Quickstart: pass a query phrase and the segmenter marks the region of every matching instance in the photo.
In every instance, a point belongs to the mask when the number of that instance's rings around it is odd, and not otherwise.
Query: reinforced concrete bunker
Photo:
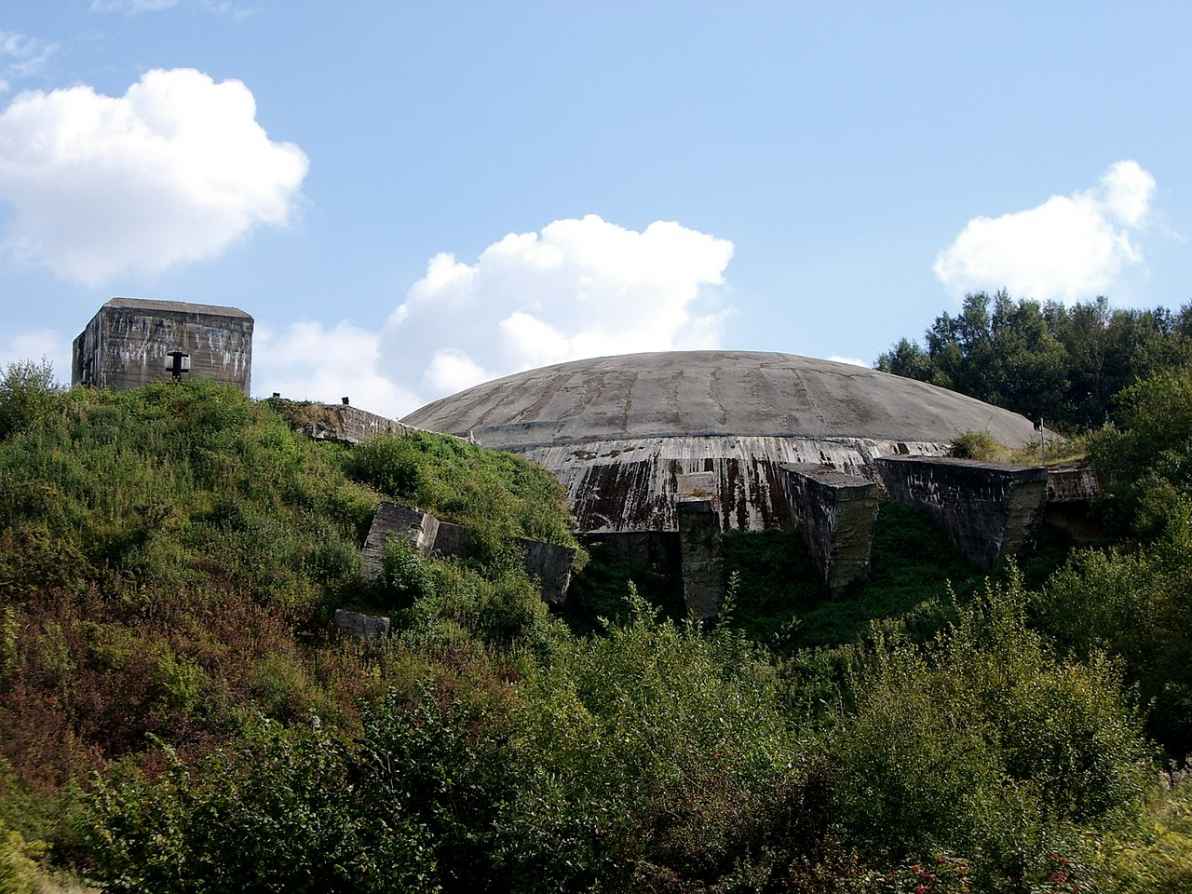
[[[72,384],[115,389],[130,389],[158,381],[193,377],[210,379],[235,385],[248,395],[251,377],[253,318],[239,308],[154,299],[113,298],[104,304],[72,343]]]
[[[699,481],[700,497],[712,503],[722,529],[762,530],[789,526],[792,514],[783,466],[792,463],[823,465],[842,473],[878,481],[874,461],[881,456],[945,456],[956,436],[968,431],[987,431],[999,442],[1016,448],[1034,441],[1034,425],[1023,416],[935,386],[857,366],[787,354],[731,351],[683,351],[606,357],[565,363],[500,378],[426,405],[401,420],[411,426],[470,437],[483,446],[521,453],[552,471],[567,488],[579,532],[677,531],[677,503],[695,496],[684,482]]]

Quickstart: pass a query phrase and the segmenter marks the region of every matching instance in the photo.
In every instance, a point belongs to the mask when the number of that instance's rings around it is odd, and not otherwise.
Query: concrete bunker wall
[[[878,489],[876,483],[819,466],[804,464],[792,464],[784,466],[788,503],[810,554],[831,593],[838,593],[868,575],[872,546],[874,525],[878,510]]]
[[[143,307],[127,303],[131,306],[105,304],[75,339],[72,348],[72,384],[115,389],[130,389],[157,381],[170,381],[171,375],[166,368],[166,356],[175,350],[190,354],[190,369],[183,377],[207,379],[234,385],[246,394],[250,393],[251,377],[253,320],[246,313],[205,312],[203,305],[194,305],[192,310],[181,304],[178,309],[162,309],[149,302]]]
[[[991,568],[1001,556],[1015,554],[1031,539],[1042,518],[1047,492],[1048,471],[1044,468],[1025,468],[955,459],[914,457],[883,457],[875,463],[886,491],[894,501],[925,511],[946,533],[966,558],[983,568]]]

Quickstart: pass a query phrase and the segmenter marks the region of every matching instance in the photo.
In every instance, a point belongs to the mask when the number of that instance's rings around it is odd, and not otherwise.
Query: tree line
[[[1059,303],[1012,299],[1004,290],[991,295],[983,292],[966,295],[960,314],[941,313],[924,334],[923,344],[903,337],[876,361],[879,370],[945,387],[1061,428],[1078,429],[1101,426],[1112,417],[1114,395],[1137,380],[1192,361],[1192,303],[1186,304],[1177,312],[1161,307],[1145,310],[1112,308],[1105,297],[1068,306]]]

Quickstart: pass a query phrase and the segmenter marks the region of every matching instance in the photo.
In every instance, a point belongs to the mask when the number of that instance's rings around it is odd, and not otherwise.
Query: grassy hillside
[[[234,736],[257,715],[290,723],[316,714],[339,728],[354,728],[361,694],[384,691],[390,670],[327,634],[328,611],[360,594],[358,549],[381,493],[388,493],[480,529],[494,542],[519,534],[573,543],[560,490],[550,475],[508,455],[497,455],[446,437],[384,438],[355,451],[298,437],[278,414],[231,389],[189,382],[118,393],[83,390],[45,394],[35,402],[10,388],[6,409],[20,403],[0,444],[0,755],[10,770],[0,778],[0,819],[31,837],[52,833],[67,786],[120,758],[153,765],[154,737],[197,755]],[[490,586],[480,570],[454,569],[456,590]],[[511,571],[500,572],[506,587],[530,588]]]
[[[1176,477],[1129,497],[1168,520],[1161,540],[1122,551],[1081,555],[1056,575],[1007,573],[986,584],[909,515],[883,508],[872,582],[829,603],[802,583],[805,559],[786,535],[728,538],[737,599],[730,622],[710,630],[664,614],[630,586],[637,571],[593,563],[587,595],[616,605],[609,622],[573,628],[550,614],[512,552],[515,535],[572,542],[562,491],[549,475],[515,458],[437,436],[382,438],[356,449],[299,438],[275,409],[219,387],[190,383],[122,393],[50,391],[30,367],[0,381],[0,890],[23,890],[57,867],[111,892],[373,891],[930,892],[1176,891],[1187,870],[1186,788],[1160,789],[1155,734],[1178,756],[1186,728],[1189,513]],[[361,581],[356,550],[383,492],[473,527],[478,549],[464,560],[443,563],[391,546],[380,582]],[[333,607],[366,601],[394,617],[394,637],[368,646],[334,637],[327,621]],[[666,598],[675,581],[642,579]],[[1136,443],[1094,447],[1120,457]]]

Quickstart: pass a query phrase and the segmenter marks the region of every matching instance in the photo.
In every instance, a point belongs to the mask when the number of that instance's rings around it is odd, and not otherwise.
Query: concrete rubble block
[[[907,457],[880,457],[875,462],[888,495],[896,502],[925,511],[949,536],[966,558],[984,568],[991,568],[1002,556],[1016,554],[1032,537],[1042,518],[1047,492],[1048,471],[1041,467],[1022,467],[949,458]]]
[[[813,560],[830,591],[835,594],[868,575],[872,546],[874,525],[878,510],[878,484],[861,477],[845,474],[826,466],[813,464],[783,464],[788,504]]]
[[[718,614],[723,596],[724,584],[722,553],[722,534],[719,516],[712,502],[707,500],[686,500],[678,503],[676,507],[680,546],[680,565],[684,600],[689,613],[698,619],[712,618]]]
[[[525,538],[517,538],[517,544],[523,555],[524,567],[528,575],[540,582],[542,597],[547,602],[556,605],[564,603],[570,583],[571,571],[575,556],[575,549]],[[465,526],[449,522],[439,522],[432,553],[443,558],[464,558],[472,548],[471,534]]]
[[[471,536],[467,528],[462,525],[440,520],[434,541],[432,550],[435,555],[445,558],[465,557],[471,549]]]
[[[373,616],[337,608],[334,615],[334,624],[341,631],[356,638],[368,641],[379,640],[388,636],[390,628],[390,618],[382,616]]]
[[[377,577],[382,572],[385,545],[393,538],[405,540],[417,551],[425,555],[430,553],[434,546],[440,522],[432,515],[387,500],[382,501],[376,512],[362,551],[363,572],[368,580]]]
[[[572,548],[519,537],[518,544],[523,549],[525,570],[530,577],[539,580],[543,599],[552,605],[562,605],[565,601],[571,578],[571,573],[576,551]]]

